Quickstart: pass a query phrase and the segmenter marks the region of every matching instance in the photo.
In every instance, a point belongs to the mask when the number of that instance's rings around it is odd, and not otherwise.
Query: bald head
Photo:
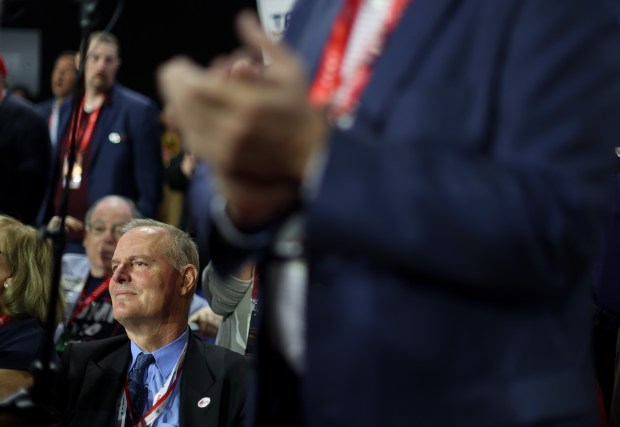
[[[90,263],[92,277],[104,277],[111,274],[111,259],[120,236],[120,228],[133,219],[141,216],[134,203],[129,199],[120,196],[110,195],[99,200],[86,212],[85,221],[86,226],[83,243]]]

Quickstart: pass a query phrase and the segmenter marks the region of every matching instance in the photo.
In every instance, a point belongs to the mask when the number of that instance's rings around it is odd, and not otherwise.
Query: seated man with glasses
[[[127,223],[132,219],[142,217],[136,206],[130,199],[113,195],[100,198],[85,214],[85,226],[74,217],[66,217],[65,224],[67,228],[79,229],[84,228],[83,244],[86,254],[64,253],[62,260],[61,285],[65,293],[67,309],[62,323],[58,328],[56,336],[56,348],[59,353],[63,351],[66,344],[70,342],[87,341],[109,337],[124,333],[124,329],[112,316],[111,297],[108,288],[111,272],[111,259],[120,235],[120,227]],[[58,223],[58,219],[53,219]]]
[[[64,253],[62,260],[61,285],[64,291],[67,309],[62,323],[58,328],[56,334],[56,348],[60,354],[69,342],[89,341],[124,334],[124,328],[113,318],[111,298],[108,288],[108,284],[111,276],[111,259],[121,234],[121,227],[132,219],[142,217],[133,201],[122,196],[110,195],[99,199],[85,214],[85,226],[75,218],[69,217],[65,220],[66,227],[84,228],[84,236],[83,243],[86,254]],[[190,309],[191,313],[208,305],[205,299],[195,295]]]

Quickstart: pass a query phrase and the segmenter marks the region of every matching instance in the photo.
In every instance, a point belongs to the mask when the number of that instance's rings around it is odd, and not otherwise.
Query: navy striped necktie
[[[128,387],[130,398],[130,402],[132,413],[132,420],[133,424],[137,424],[143,413],[147,395],[146,394],[146,387],[144,383],[144,376],[149,365],[154,362],[154,356],[151,354],[140,353],[137,358],[134,366],[128,376]]]

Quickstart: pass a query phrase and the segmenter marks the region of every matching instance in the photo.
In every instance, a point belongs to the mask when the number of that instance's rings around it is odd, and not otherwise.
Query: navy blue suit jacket
[[[307,296],[306,371],[301,383],[301,417],[306,427],[355,426],[592,426],[597,422],[589,337],[590,290],[584,282],[596,244],[609,187],[608,177],[613,168],[611,153],[620,133],[620,35],[609,2],[586,0],[415,0],[408,8],[374,66],[372,76],[360,100],[355,124],[349,129],[334,128],[329,139],[327,162],[317,196],[305,204],[306,246],[310,264],[310,283]],[[286,38],[313,73],[342,0],[299,0]],[[269,425],[269,407],[288,393],[266,388],[282,367],[259,355],[259,409],[268,416],[257,419],[257,425]],[[212,260],[224,272],[231,265],[229,257],[241,251],[222,244],[211,232]]]
[[[161,153],[161,132],[157,106],[153,101],[138,93],[116,83],[111,90],[103,106],[93,135],[89,166],[89,174],[87,184],[88,201],[89,205],[104,196],[112,194],[125,196],[134,200],[138,208],[145,217],[155,218],[161,201],[163,180],[163,165]],[[58,142],[68,132],[72,98],[70,97],[62,104],[59,121]],[[52,200],[49,199],[46,220],[53,215]],[[120,135],[120,142],[113,142],[112,133]],[[57,169],[52,185],[55,187],[59,172]],[[57,143],[55,156],[57,159],[61,144]]]

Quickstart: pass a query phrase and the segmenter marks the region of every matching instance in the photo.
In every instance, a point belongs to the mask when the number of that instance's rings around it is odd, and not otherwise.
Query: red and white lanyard
[[[98,118],[101,111],[101,107],[99,107],[90,113],[86,125],[82,127],[82,119],[84,112],[84,99],[82,99],[77,116],[77,133],[76,138],[79,142],[79,149],[77,149],[77,153],[83,153],[89,144]],[[73,124],[76,119],[76,114],[74,113],[71,118],[70,129],[73,129],[74,124]],[[70,142],[74,132],[70,132],[68,142]]]
[[[353,111],[356,106],[360,96],[371,76],[373,63],[379,54],[388,35],[392,32],[406,8],[412,0],[392,0],[389,5],[389,9],[378,33],[371,41],[361,54],[362,58],[357,63],[351,73],[344,76],[342,72],[345,54],[349,45],[353,27],[363,0],[346,0],[342,9],[337,17],[330,36],[321,58],[317,72],[309,91],[309,101],[316,106],[328,106],[330,118],[338,118]],[[343,87],[346,82],[348,90],[340,95],[336,103],[335,94]]]
[[[186,342],[182,352],[173,370],[165,383],[155,396],[153,406],[143,415],[141,419],[136,422],[128,424],[134,427],[143,427],[152,425],[155,421],[164,411],[165,407],[169,400],[176,385],[182,370],[187,349],[188,343]],[[130,400],[127,380],[125,380],[124,387],[124,391],[121,395],[117,415],[117,421],[116,425],[121,426],[125,426],[127,421],[134,422],[129,415],[129,420],[127,420],[128,409],[132,409]]]
[[[73,310],[71,316],[67,322],[69,324],[82,313],[85,308],[89,306],[92,302],[98,299],[108,288],[111,277],[107,277],[98,285],[96,289],[92,292],[84,299],[85,286],[83,287],[79,297],[77,301],[76,306]]]

